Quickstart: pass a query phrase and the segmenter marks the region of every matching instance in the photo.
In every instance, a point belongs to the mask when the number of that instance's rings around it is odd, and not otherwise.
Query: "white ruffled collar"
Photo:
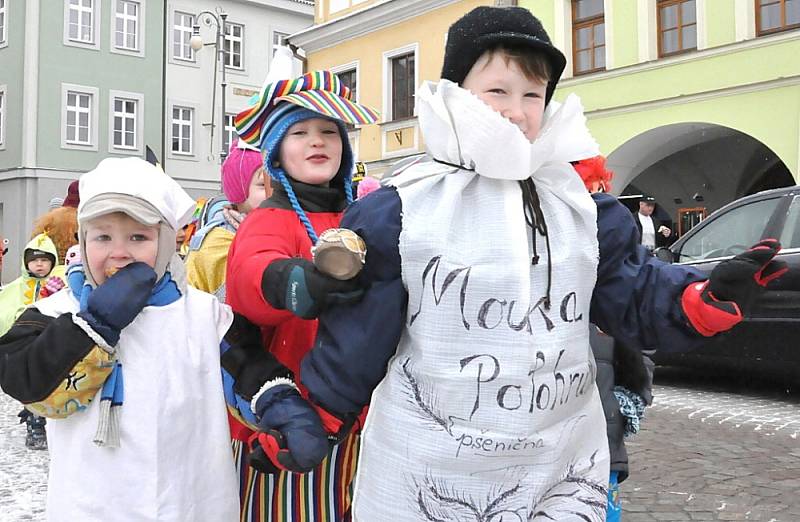
[[[551,100],[544,114],[542,129],[534,143],[529,142],[520,129],[483,102],[477,96],[444,78],[437,83],[425,82],[418,93],[418,111],[421,130],[429,153],[436,159],[473,169],[480,175],[497,179],[521,180],[532,176],[547,164],[569,162],[599,155],[599,147],[588,130],[581,102],[576,95],[570,94],[563,104]]]

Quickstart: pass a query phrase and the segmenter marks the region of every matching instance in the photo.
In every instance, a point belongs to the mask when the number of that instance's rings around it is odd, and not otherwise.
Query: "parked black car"
[[[752,314],[728,333],[714,337],[697,350],[679,355],[657,353],[654,358],[658,364],[683,365],[696,365],[706,363],[750,369],[769,375],[783,375],[800,384],[800,185],[757,193],[735,201],[716,211],[687,233],[670,247],[659,252],[659,257],[679,264],[693,266],[707,274],[720,262],[746,250],[763,238],[779,238],[783,248],[778,257],[789,265],[790,271],[768,285],[767,290],[757,303]]]

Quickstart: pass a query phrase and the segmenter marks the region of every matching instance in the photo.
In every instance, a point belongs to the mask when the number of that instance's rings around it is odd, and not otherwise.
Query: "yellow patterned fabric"
[[[216,227],[208,233],[199,249],[190,251],[185,261],[187,277],[189,284],[200,290],[216,295],[219,299],[224,300],[224,289],[228,251],[234,237],[233,233],[222,227]]]
[[[93,400],[113,369],[114,363],[111,354],[96,346],[74,366],[69,374],[55,390],[45,399],[39,402],[26,404],[25,408],[38,415],[50,418],[64,418],[74,413],[85,410]]]

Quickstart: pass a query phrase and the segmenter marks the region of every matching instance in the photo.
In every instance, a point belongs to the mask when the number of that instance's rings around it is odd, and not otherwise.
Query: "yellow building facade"
[[[369,175],[379,177],[395,162],[424,151],[413,101],[416,88],[425,80],[437,80],[440,76],[447,32],[450,25],[464,14],[479,5],[495,5],[494,1],[478,0],[316,0],[315,25],[290,37],[290,43],[306,52],[307,70],[330,69],[355,90],[357,101],[381,111],[381,118],[378,124],[354,128],[349,134],[357,159],[367,164]]]

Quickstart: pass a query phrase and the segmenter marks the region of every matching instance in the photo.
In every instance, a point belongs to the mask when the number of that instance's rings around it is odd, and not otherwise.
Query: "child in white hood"
[[[162,170],[138,158],[106,159],[80,178],[79,239],[83,265],[71,265],[68,272],[69,289],[39,301],[23,313],[0,343],[0,384],[5,392],[24,403],[29,410],[54,420],[49,424],[50,464],[47,507],[48,520],[106,521],[111,520],[238,521],[237,481],[232,458],[219,359],[221,343],[233,320],[231,309],[210,295],[186,286],[182,264],[175,254],[175,234],[189,219],[196,203]]]

